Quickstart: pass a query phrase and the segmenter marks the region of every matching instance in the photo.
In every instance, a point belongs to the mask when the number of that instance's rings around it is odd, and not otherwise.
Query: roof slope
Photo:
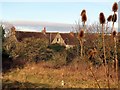
[[[28,32],[20,31],[16,31],[16,34],[15,34],[18,41],[22,41],[24,38],[28,38],[32,37],[37,38],[45,38],[52,42],[55,37],[55,36],[58,34],[53,32],[52,34],[52,32],[48,33],[48,32],[45,34],[41,32]],[[71,35],[70,33],[60,33],[61,36],[67,45],[73,45],[77,44],[77,37],[76,39],[75,35]],[[73,32],[73,34],[74,34],[74,33]]]

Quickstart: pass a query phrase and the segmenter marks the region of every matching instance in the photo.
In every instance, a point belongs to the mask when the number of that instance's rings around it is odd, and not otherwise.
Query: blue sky
[[[106,18],[111,14],[113,14],[112,10],[112,6],[114,2],[115,1],[110,1],[112,2],[4,2],[0,5],[2,10],[1,16],[3,21],[35,21],[52,22],[64,23],[71,24],[75,24],[75,21],[79,19],[81,19],[80,14],[80,12],[84,9],[88,10],[87,11],[87,15],[88,19],[87,22],[88,24],[91,23],[95,22],[99,20],[99,14],[100,12],[104,12]]]

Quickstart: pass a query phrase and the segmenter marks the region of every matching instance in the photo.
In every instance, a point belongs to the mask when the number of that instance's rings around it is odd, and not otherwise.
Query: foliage
[[[56,69],[66,65],[66,52],[54,52],[51,59],[50,60],[45,63],[47,63],[46,67],[53,68],[55,68]]]
[[[4,34],[5,36],[5,28],[4,30],[2,24],[0,27],[0,38],[1,36],[0,40],[1,39],[1,37],[3,42],[5,38]]]
[[[55,51],[55,52],[59,52],[65,50],[65,46],[61,46],[60,44],[54,43],[56,44],[49,45],[48,48],[49,48]]]
[[[67,53],[66,59],[67,63],[69,63],[73,60],[75,60],[73,59],[79,56],[79,49],[78,51],[79,47],[77,46],[74,47],[66,50],[66,55]]]
[[[50,54],[45,54],[50,52],[46,50],[48,43],[48,41],[46,40],[41,39],[37,38],[27,38],[22,41],[23,42],[14,41],[16,40],[11,37],[8,38],[7,38],[4,44],[4,48],[11,57],[15,59],[17,58],[26,59],[28,61],[36,61],[36,62],[40,60],[42,60],[46,58],[50,58],[49,57],[48,55]]]

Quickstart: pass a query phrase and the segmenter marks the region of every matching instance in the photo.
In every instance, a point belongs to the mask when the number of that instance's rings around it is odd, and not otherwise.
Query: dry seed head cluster
[[[82,10],[81,14],[82,20],[82,22],[86,23],[85,22],[87,21],[86,10]]]
[[[99,16],[100,25],[101,24],[105,24],[105,17],[103,13],[101,12]]]
[[[117,12],[118,8],[118,4],[116,2],[113,4],[112,11]]]
[[[85,22],[87,21],[87,17],[85,13],[82,15],[82,22],[86,23]]]
[[[109,17],[107,19],[108,22],[112,21],[112,15],[109,15]]]
[[[117,32],[114,30],[112,33],[113,38],[116,37]]]
[[[81,30],[78,35],[79,40],[80,39],[84,37],[84,30]]]
[[[81,17],[83,14],[86,14],[86,10],[83,9],[81,13]]]

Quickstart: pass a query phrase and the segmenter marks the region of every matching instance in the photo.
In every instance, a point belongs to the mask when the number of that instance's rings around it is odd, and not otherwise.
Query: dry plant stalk
[[[81,52],[80,50],[81,54],[80,52],[82,58],[83,54],[83,40],[84,34],[84,30],[81,30],[78,35],[78,37],[81,47]]]
[[[99,89],[101,89],[100,85],[92,69],[92,67],[90,63],[89,68],[90,72],[92,73],[93,77],[95,80],[96,84],[97,84]],[[89,64],[88,61],[87,63]]]
[[[112,24],[112,34],[114,41],[114,57],[115,63],[113,64],[115,64],[114,68],[116,73],[116,78],[118,81],[118,64],[117,55],[117,51],[116,38],[116,31],[113,31],[114,29],[114,22],[118,21],[117,20],[117,14],[116,13],[118,9],[118,4],[115,2],[113,5],[112,10],[114,13],[113,17],[112,18],[113,26]],[[119,81],[118,82],[119,84]]]
[[[100,23],[101,25],[102,23],[102,43],[103,47],[104,59],[105,64],[104,64],[106,67],[106,60],[105,47],[104,34],[104,27],[105,21],[105,17],[103,13],[100,13],[99,19]]]
[[[106,76],[107,77],[108,87],[110,89],[109,76],[109,66],[107,65],[106,58],[106,52],[105,45],[105,41],[104,36],[105,38],[104,34],[104,30],[105,18],[104,14],[101,12],[99,18],[100,24],[102,24],[102,44],[103,48],[104,60],[105,63],[104,64]],[[112,19],[110,15],[107,20],[110,21],[112,21],[110,20]]]
[[[114,40],[114,61],[115,59],[114,66],[116,74],[116,79],[118,79],[118,65],[117,54],[117,50],[116,37],[117,32],[114,30],[112,34],[112,36]]]
[[[109,72],[110,74],[109,68],[109,64],[108,62],[107,73],[106,71],[107,76],[108,88],[110,88],[110,83],[109,78],[110,80],[110,76]],[[109,15],[107,19],[106,31],[107,33],[108,26],[108,22],[111,22],[113,17],[111,16],[113,15]]]
[[[112,15],[109,15],[107,19],[106,30],[107,33],[108,26],[108,22],[111,22],[112,20]]]
[[[81,58],[83,55],[83,40],[85,28],[85,22],[87,21],[86,10],[82,10],[81,14],[81,18],[83,23],[83,27],[84,29],[80,31],[79,35],[78,36],[80,42],[81,48],[81,52],[80,50],[81,54]]]

